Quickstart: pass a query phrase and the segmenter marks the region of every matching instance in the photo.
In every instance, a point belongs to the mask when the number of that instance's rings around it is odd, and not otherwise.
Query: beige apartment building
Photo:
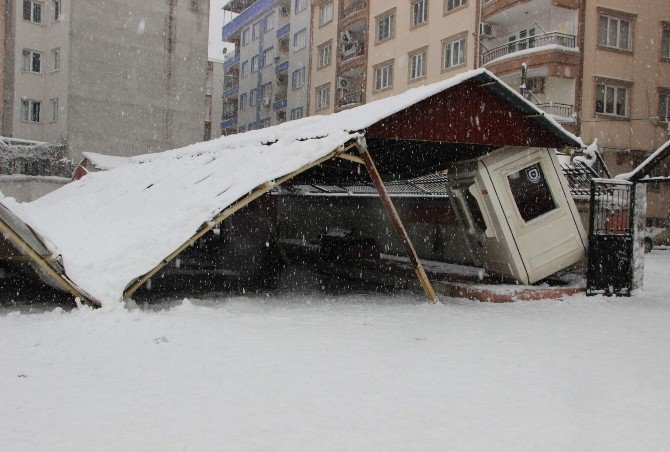
[[[70,158],[77,161],[85,150],[116,155],[132,155],[180,147],[203,139],[206,88],[209,0],[180,1],[176,0],[126,0],[104,1],[76,0],[0,0],[4,12],[0,32],[4,32],[2,67],[2,136],[41,141],[65,140]]]
[[[328,113],[403,92],[415,86],[432,83],[476,67],[475,50],[477,46],[474,26],[477,20],[478,4],[471,0],[397,0],[375,1],[353,0],[314,0],[312,4],[312,20],[313,34],[311,59],[310,114]]]
[[[478,29],[481,45],[478,57],[481,65],[492,71],[510,85],[521,90],[522,65],[527,67],[524,95],[581,137],[587,143],[592,143],[595,139],[613,175],[629,171],[669,138],[668,127],[670,103],[670,3],[666,0],[646,0],[638,3],[625,0],[485,0]],[[648,196],[650,225],[670,226],[670,188],[651,185]]]

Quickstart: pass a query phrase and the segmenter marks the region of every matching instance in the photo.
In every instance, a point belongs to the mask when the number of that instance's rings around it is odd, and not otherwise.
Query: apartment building
[[[65,141],[70,158],[77,161],[85,150],[123,156],[177,148],[203,139],[209,0],[182,2],[175,0],[116,0],[112,2],[95,2],[84,0],[3,0],[4,46],[2,96],[2,135],[40,141]]]
[[[223,120],[220,125],[225,135],[265,127],[305,116],[307,111],[307,80],[309,64],[310,22],[310,0],[232,0],[223,8],[238,15],[223,27],[222,40],[235,43],[235,51],[228,54],[224,62],[225,79],[222,97],[224,104]]]
[[[222,137],[222,131],[219,125],[223,118],[223,102],[220,96],[224,86],[224,77],[223,62],[211,59],[207,63],[207,78],[205,104],[204,141]]]
[[[619,0],[484,0],[481,21],[477,30],[482,43],[478,57],[481,65],[492,71],[535,103],[589,143],[596,139],[606,162],[613,174],[628,172],[669,138],[668,119],[670,115],[670,6],[666,0],[648,0],[641,2]],[[650,186],[648,199],[650,223],[670,226],[670,191],[667,187]],[[525,84],[521,85],[525,66]]]
[[[314,0],[312,10],[313,25],[310,114],[328,113],[403,92],[417,85],[432,83],[476,67],[475,51],[477,44],[473,30],[477,21],[478,3],[471,0],[398,0],[376,1],[354,0]]]

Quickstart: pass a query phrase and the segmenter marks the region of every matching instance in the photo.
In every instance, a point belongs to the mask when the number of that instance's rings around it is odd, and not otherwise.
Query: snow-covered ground
[[[670,278],[670,251],[655,251],[647,257],[647,289],[634,299],[578,296],[562,302],[521,302],[503,305],[449,300],[440,305],[428,305],[415,295],[285,295],[269,298],[259,296],[159,304],[142,311],[78,309],[23,313],[17,307],[3,307],[0,316],[0,449],[7,450],[455,450],[670,450]]]

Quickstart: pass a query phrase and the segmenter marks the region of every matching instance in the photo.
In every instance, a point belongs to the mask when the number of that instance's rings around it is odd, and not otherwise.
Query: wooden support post
[[[75,297],[80,299],[84,303],[94,307],[98,307],[101,305],[98,302],[85,295],[79,290],[68,280],[54,269],[49,263],[47,259],[42,256],[37,252],[26,242],[8,225],[4,221],[0,220],[0,232],[19,250],[31,259],[39,269],[49,276],[62,290],[68,292]]]
[[[400,239],[426,295],[432,303],[437,302],[437,297],[414,248],[394,205],[389,195],[378,171],[368,151],[367,145],[364,138],[359,138],[357,143],[360,154],[368,172],[378,192],[383,204]]]

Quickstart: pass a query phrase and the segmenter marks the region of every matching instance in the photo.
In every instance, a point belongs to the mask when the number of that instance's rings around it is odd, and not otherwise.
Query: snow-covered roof
[[[667,141],[646,159],[636,168],[631,172],[618,175],[615,177],[618,179],[634,181],[638,181],[648,175],[658,163],[666,158],[670,153],[670,141]]]
[[[580,140],[564,130],[554,121],[488,72],[482,69],[462,74],[441,82],[413,89],[404,93],[332,115],[308,117],[276,126],[196,144],[180,149],[119,160],[100,162],[114,168],[108,171],[91,173],[31,203],[20,203],[7,197],[0,202],[35,231],[54,256],[60,257],[67,278],[93,301],[108,304],[120,301],[125,290],[131,283],[152,270],[224,210],[256,188],[302,169],[330,155],[347,143],[363,135],[366,128],[429,97],[476,77],[485,76],[505,92],[507,102],[512,99],[528,111],[535,112],[544,125],[564,137],[564,142],[581,144]]]

